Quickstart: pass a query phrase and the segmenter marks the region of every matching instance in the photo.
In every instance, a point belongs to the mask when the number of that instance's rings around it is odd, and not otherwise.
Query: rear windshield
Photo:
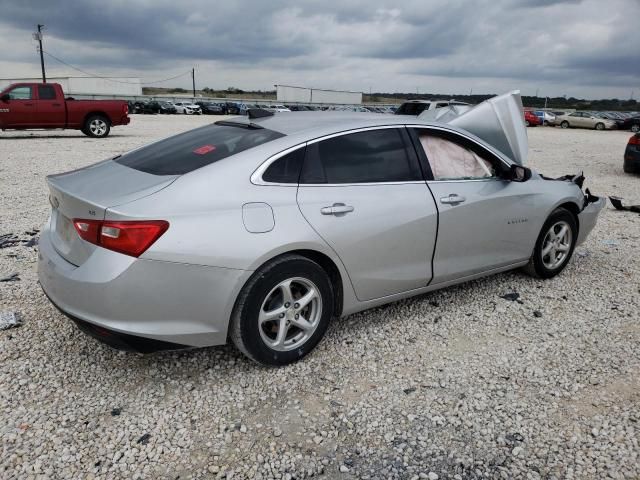
[[[119,164],[154,175],[180,175],[185,174],[230,156],[284,136],[284,134],[267,129],[253,127],[242,124],[233,125],[227,124],[212,124],[171,137],[123,155],[115,160]]]

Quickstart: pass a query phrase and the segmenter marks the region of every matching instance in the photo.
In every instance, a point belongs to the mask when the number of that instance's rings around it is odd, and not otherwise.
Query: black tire
[[[251,360],[264,365],[279,366],[288,364],[299,360],[309,353],[321,340],[328,326],[334,310],[334,297],[333,288],[326,272],[320,265],[303,256],[288,254],[270,261],[254,273],[242,290],[236,302],[230,324],[229,335],[235,346]],[[264,303],[268,299],[270,294],[280,283],[293,278],[298,278],[310,282],[316,287],[319,294],[321,307],[316,327],[304,342],[287,351],[277,350],[268,345],[263,338],[263,333],[279,326],[273,324],[280,321],[265,322],[266,328],[258,324],[258,318]],[[304,332],[296,327],[291,327],[293,333]]]
[[[603,123],[600,122],[595,125],[595,129],[600,131],[605,129],[605,127]]]
[[[640,124],[635,124],[631,126],[631,132],[636,133],[640,132]]]
[[[545,120],[544,119],[543,126],[548,126],[550,125],[549,121]]]
[[[90,137],[97,138],[103,138],[108,136],[110,132],[110,120],[102,115],[90,115],[85,121],[82,131],[86,135]]]
[[[563,129],[569,128],[569,122],[565,120],[566,121],[562,121],[560,125]]]
[[[578,226],[576,218],[571,212],[564,208],[558,208],[552,212],[544,224],[538,237],[531,257],[529,263],[523,268],[526,272],[535,277],[546,279],[551,278],[557,275],[565,268],[572,256],[578,236]],[[563,222],[570,227],[571,233],[571,238],[568,253],[561,263],[554,268],[549,268],[545,263],[543,257],[543,245],[548,233],[552,227],[560,222]]]
[[[526,127],[530,127],[530,122],[527,120],[525,120],[525,123]]]

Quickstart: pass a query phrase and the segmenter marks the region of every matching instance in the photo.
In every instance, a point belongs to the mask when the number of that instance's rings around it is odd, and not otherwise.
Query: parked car
[[[213,114],[220,115],[224,114],[224,110],[220,103],[209,102],[201,101],[196,103],[201,109],[203,114]]]
[[[396,115],[411,115],[415,116],[420,115],[423,111],[436,109],[452,105],[471,105],[467,103],[454,100],[409,100],[400,105],[395,112]]]
[[[562,128],[587,128],[599,130],[612,129],[616,128],[616,124],[614,121],[597,117],[592,112],[582,112],[578,111],[570,114],[560,115],[556,117],[554,124],[558,125]]]
[[[134,114],[138,113],[136,103],[135,101],[129,100],[128,102],[127,100],[128,109],[128,113],[130,114]]]
[[[533,113],[541,119],[543,125],[552,125],[555,121],[556,115],[550,112],[541,110],[537,110],[539,111],[533,111]]]
[[[640,115],[635,117],[629,117],[622,121],[617,127],[623,130],[630,130],[635,133],[640,132]]]
[[[635,133],[629,140],[625,151],[623,168],[625,173],[640,173],[640,133]]]
[[[178,114],[188,114],[186,115],[202,114],[202,111],[199,105],[194,104],[190,102],[174,102],[173,104]]]
[[[86,135],[92,137],[105,137],[109,135],[111,127],[130,124],[127,101],[117,100],[77,100],[65,97],[61,85],[56,83],[17,83],[9,86],[0,93],[0,130],[6,130],[13,129],[17,130],[34,129],[73,129],[80,130]]]
[[[560,273],[593,227],[605,200],[582,193],[582,175],[548,179],[522,165],[527,150],[523,119],[509,119],[520,98],[513,96],[495,104],[502,121],[457,117],[458,126],[428,122],[413,117],[341,112],[310,112],[216,122],[143,147],[89,167],[47,177],[52,207],[51,219],[40,235],[38,277],[47,296],[85,332],[117,347],[146,351],[217,345],[230,340],[251,359],[264,364],[283,365],[302,358],[319,343],[331,319],[482,276],[521,267],[537,277],[550,278]]]
[[[232,115],[236,115],[241,114],[241,110],[240,105],[239,103],[231,102],[225,102],[224,107],[225,105],[225,114]]]
[[[542,122],[541,118],[534,114],[533,112],[529,111],[524,111],[524,117],[525,125],[528,127],[533,126],[537,126],[542,124]]]
[[[166,101],[159,101],[158,104],[158,113],[163,114],[176,114],[177,110],[175,106],[170,102]]]

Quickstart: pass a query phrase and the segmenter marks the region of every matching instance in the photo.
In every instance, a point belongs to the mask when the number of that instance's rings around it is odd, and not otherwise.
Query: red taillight
[[[117,252],[132,256],[138,257],[152,245],[169,227],[169,223],[161,220],[155,221],[103,221],[80,219],[74,219],[73,223],[80,237],[86,241]]]
[[[128,104],[125,103],[123,106],[123,113],[124,115],[128,115]]]
[[[640,145],[640,135],[636,134],[630,138],[628,144],[631,145]]]
[[[102,222],[97,220],[75,219],[73,222],[76,230],[81,238],[86,241],[94,244],[98,244],[98,239]]]

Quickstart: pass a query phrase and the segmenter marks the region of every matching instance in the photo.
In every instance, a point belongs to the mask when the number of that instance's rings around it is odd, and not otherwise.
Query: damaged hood
[[[528,141],[520,92],[516,90],[487,100],[472,108],[457,106],[453,106],[424,112],[418,118],[425,120],[433,120],[461,128],[483,140],[520,165],[526,165],[528,149]]]

